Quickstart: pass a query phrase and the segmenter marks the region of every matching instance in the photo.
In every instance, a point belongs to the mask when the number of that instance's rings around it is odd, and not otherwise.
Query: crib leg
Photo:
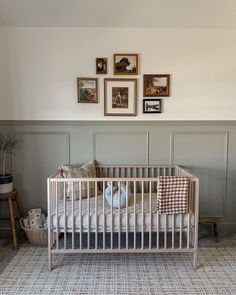
[[[195,251],[193,257],[193,266],[196,271],[197,269],[197,265],[198,267],[197,262],[197,251]]]
[[[52,255],[50,250],[49,249],[48,256],[48,269],[51,273],[52,267]]]

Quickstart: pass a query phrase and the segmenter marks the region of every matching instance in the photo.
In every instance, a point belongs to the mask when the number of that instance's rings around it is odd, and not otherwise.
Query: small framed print
[[[96,78],[77,78],[77,85],[78,99],[78,103],[98,103],[98,79]]]
[[[107,58],[96,58],[96,74],[107,74]]]
[[[108,79],[104,79],[104,116],[136,116],[137,102],[137,79],[119,79],[112,78]]]
[[[145,114],[152,113],[161,113],[161,103],[162,103],[161,99],[144,99],[143,102],[143,113],[147,113]]]
[[[170,75],[168,74],[158,74],[156,75],[144,75],[143,78],[143,96],[146,97],[166,97],[170,96]]]
[[[114,75],[138,75],[138,54],[114,54]]]

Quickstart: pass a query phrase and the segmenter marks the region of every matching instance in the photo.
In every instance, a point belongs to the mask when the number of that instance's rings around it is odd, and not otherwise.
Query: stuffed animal
[[[125,184],[121,182],[120,185],[111,187],[111,182],[107,182],[107,187],[105,191],[105,198],[108,205],[114,207],[112,208],[118,209],[119,207],[119,189],[120,191],[120,208],[126,207],[126,198],[128,198],[128,195],[126,195],[126,186]],[[111,191],[113,194],[113,196],[112,200],[111,200]],[[113,204],[112,206],[112,201],[113,200]]]

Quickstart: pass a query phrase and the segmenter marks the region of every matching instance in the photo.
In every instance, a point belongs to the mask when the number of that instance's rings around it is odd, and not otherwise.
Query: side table
[[[211,224],[213,225],[213,229],[215,240],[217,243],[218,241],[218,226],[220,223],[220,218],[216,217],[200,217],[199,222],[199,224]]]
[[[11,193],[0,194],[0,208],[8,208],[9,213],[9,217],[1,217],[0,220],[10,220],[10,227],[4,227],[0,228],[1,229],[7,230],[11,230],[12,234],[13,248],[17,250],[18,243],[17,245],[16,225],[16,220],[23,216],[19,192],[18,190],[14,189]],[[17,211],[15,213],[15,207],[16,207]],[[13,205],[16,203],[16,206]],[[6,205],[2,204],[6,203]]]

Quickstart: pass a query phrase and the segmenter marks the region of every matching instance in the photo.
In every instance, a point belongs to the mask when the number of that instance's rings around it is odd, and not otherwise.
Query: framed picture
[[[136,116],[137,102],[137,79],[119,79],[112,78],[108,79],[104,79],[104,116]]]
[[[143,102],[143,113],[161,113],[161,99],[144,99]]]
[[[77,83],[78,99],[78,103],[98,103],[98,79],[96,78],[77,78]]]
[[[107,74],[107,58],[96,58],[96,74]]]
[[[144,75],[143,78],[143,96],[146,97],[165,97],[170,96],[170,75],[168,74],[158,74],[156,75]]]
[[[114,54],[114,75],[137,75],[138,73],[138,54]]]

